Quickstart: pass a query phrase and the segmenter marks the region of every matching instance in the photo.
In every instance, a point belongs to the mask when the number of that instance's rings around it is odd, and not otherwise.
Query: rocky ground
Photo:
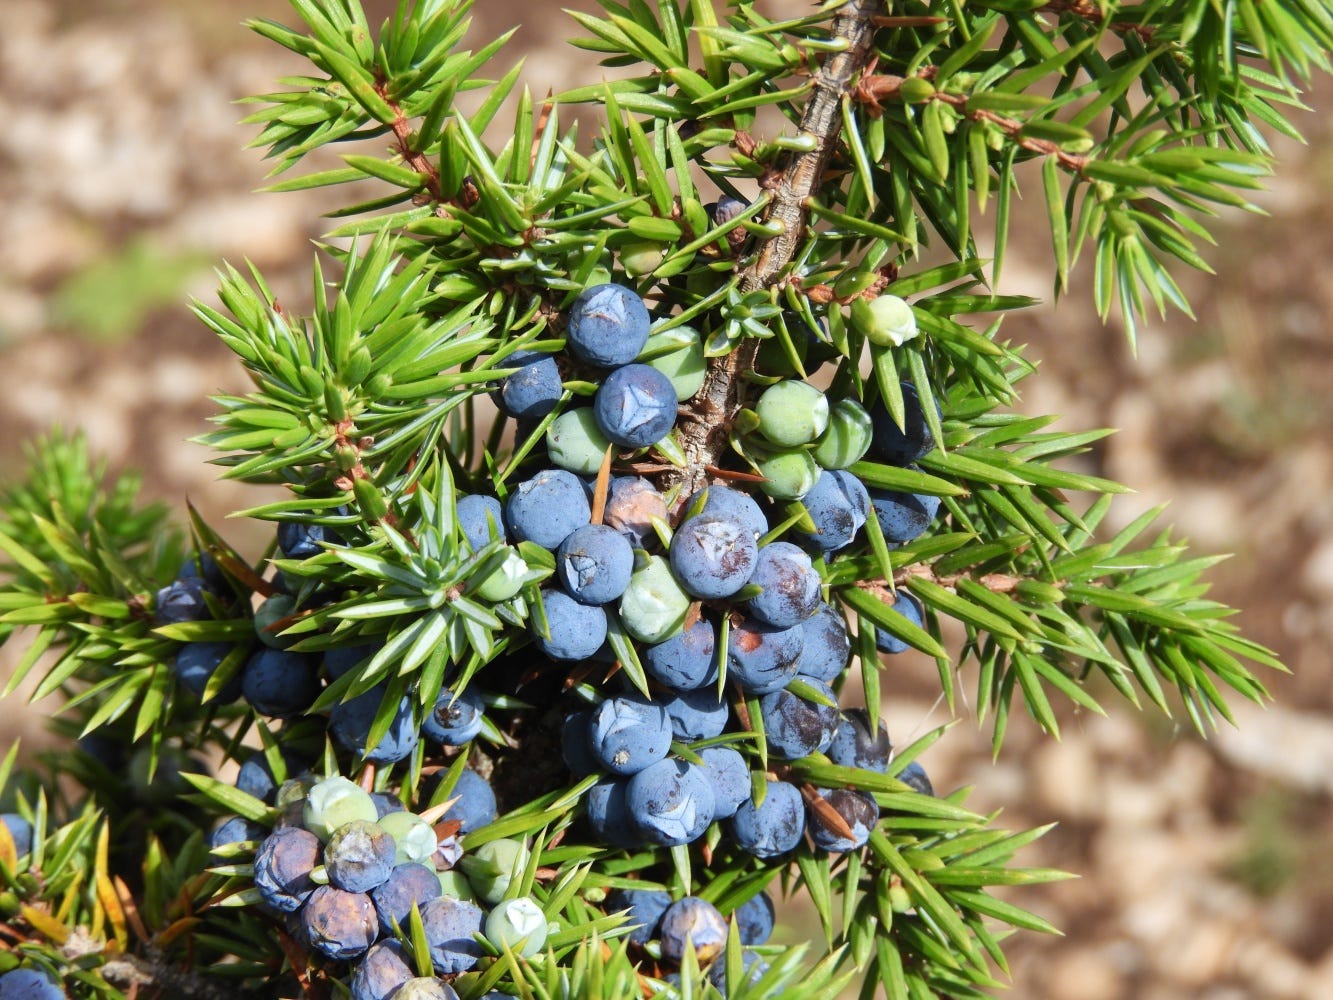
[[[1010,825],[1060,824],[1026,859],[1081,872],[1083,880],[1011,894],[1065,930],[1062,940],[1017,939],[1011,947],[1016,994],[1056,1000],[1314,998],[1333,995],[1333,731],[1330,677],[1333,583],[1333,336],[1333,125],[1327,116],[1304,119],[1311,145],[1280,144],[1283,164],[1261,201],[1270,216],[1230,220],[1209,258],[1220,277],[1184,276],[1198,322],[1173,316],[1142,331],[1135,360],[1118,328],[1102,328],[1091,314],[1086,277],[1063,302],[1014,320],[1011,335],[1029,343],[1043,370],[1027,384],[1023,406],[1033,413],[1061,413],[1066,427],[1121,427],[1087,465],[1138,489],[1115,509],[1118,523],[1169,500],[1168,519],[1202,551],[1237,553],[1213,573],[1216,597],[1245,610],[1240,620],[1251,636],[1278,649],[1294,673],[1270,679],[1276,703],[1264,710],[1238,707],[1240,726],[1206,741],[1156,716],[1067,717],[1059,744],[1016,722],[1001,760],[992,764],[986,734],[968,712],[926,760],[938,786],[975,785],[974,805],[1005,810]],[[279,0],[174,4],[161,0],[7,0],[0,42],[0,204],[8,239],[0,275],[0,454],[15,470],[23,440],[56,424],[81,429],[112,466],[145,469],[148,493],[176,504],[188,494],[213,520],[256,501],[254,491],[218,481],[203,449],[184,440],[207,426],[209,392],[242,390],[239,370],[182,306],[189,295],[210,298],[217,261],[252,259],[288,304],[308,304],[309,241],[321,232],[318,196],[256,195],[264,170],[231,101],[298,67],[235,24],[241,14],[288,17]],[[905,661],[884,678],[891,733],[903,743],[948,718],[933,700],[933,666]],[[588,73],[589,61],[557,47],[559,19],[545,11],[519,35],[536,92]],[[1044,229],[1014,246],[1004,291],[1049,295]],[[478,6],[478,37],[511,25],[533,6],[497,1]],[[1333,85],[1310,96],[1316,108],[1333,103]]]

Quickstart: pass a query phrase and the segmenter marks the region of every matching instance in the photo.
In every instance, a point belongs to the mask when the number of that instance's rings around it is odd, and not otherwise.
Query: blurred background
[[[965,705],[950,733],[923,759],[939,789],[976,786],[970,804],[983,811],[1002,808],[1009,827],[1060,824],[1021,859],[1082,873],[1082,880],[1008,894],[1064,929],[1063,940],[1024,935],[1010,944],[1016,995],[1064,1000],[1333,998],[1333,613],[1333,309],[1333,118],[1315,113],[1298,120],[1310,143],[1275,141],[1282,163],[1260,202],[1268,217],[1229,215],[1207,257],[1219,275],[1179,274],[1198,315],[1146,323],[1134,358],[1120,329],[1097,322],[1084,268],[1067,299],[1010,319],[1008,335],[1028,344],[1042,371],[1023,385],[1025,412],[1061,415],[1064,428],[1120,427],[1085,464],[1138,490],[1116,504],[1115,525],[1168,501],[1167,520],[1202,553],[1235,553],[1212,573],[1215,597],[1239,608],[1246,633],[1280,652],[1293,674],[1265,676],[1276,701],[1265,709],[1237,704],[1238,725],[1205,741],[1161,716],[1116,711],[1109,720],[1066,711],[1058,744],[1018,716],[999,762]],[[327,195],[254,195],[266,171],[234,100],[267,90],[302,64],[239,25],[247,15],[296,20],[281,0],[4,0],[0,55],[0,212],[5,235],[0,273],[0,478],[19,474],[24,440],[55,425],[82,430],[113,469],[142,469],[148,494],[181,509],[187,496],[245,552],[259,549],[259,537],[224,515],[257,502],[251,489],[219,481],[204,449],[185,440],[206,428],[210,393],[244,391],[239,367],[186,311],[189,296],[211,301],[218,262],[253,260],[289,309],[309,310],[310,241],[321,233]],[[553,5],[488,0],[476,10],[473,42],[522,23],[510,56],[527,56],[526,80],[536,94],[597,78],[592,59],[560,44],[570,24]],[[946,720],[932,664],[901,658],[886,675],[884,713],[895,741],[904,744]],[[1002,290],[1051,298],[1046,228],[1016,224]],[[43,704],[25,713],[5,712],[0,747],[21,731],[31,748],[41,742]],[[807,914],[785,912],[788,941],[811,932]],[[1333,105],[1333,85],[1324,79],[1306,99],[1315,110]],[[378,18],[392,4],[369,3]]]

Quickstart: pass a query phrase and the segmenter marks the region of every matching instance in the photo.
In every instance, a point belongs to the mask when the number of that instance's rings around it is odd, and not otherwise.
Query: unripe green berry
[[[787,353],[780,339],[775,336],[760,342],[756,356],[755,365],[757,371],[763,375],[787,377],[797,376],[798,372]],[[792,346],[803,367],[808,355],[809,346],[806,337],[792,337]]]
[[[664,258],[664,247],[655,241],[635,241],[624,245],[619,252],[620,263],[626,274],[635,277],[649,274],[659,266]]]
[[[296,609],[295,597],[285,594],[277,593],[266,599],[254,613],[254,625],[257,637],[264,645],[277,649],[286,649],[298,641],[299,636],[283,636],[278,634],[282,629],[270,629],[275,623],[292,615]]]
[[[552,463],[558,467],[578,474],[589,475],[597,473],[611,444],[597,427],[592,408],[583,407],[564,412],[554,420],[548,429],[546,439],[548,455]]]
[[[899,346],[917,336],[918,332],[915,315],[910,305],[900,297],[893,295],[881,295],[870,301],[860,298],[854,300],[851,310],[851,322],[872,344],[883,347]]]
[[[859,402],[851,399],[842,399],[833,405],[828,426],[812,451],[812,455],[819,466],[827,470],[845,469],[861,459],[866,453],[873,439],[873,423],[869,414]]]
[[[387,814],[379,820],[379,826],[394,839],[395,847],[394,865],[414,862],[429,865],[431,859],[438,849],[438,841],[434,829],[419,816],[406,810]]]
[[[477,897],[488,904],[494,905],[503,899],[513,880],[521,877],[529,859],[530,853],[525,845],[519,840],[503,838],[485,843],[464,857],[460,862]]]
[[[629,586],[620,600],[620,616],[623,627],[632,637],[646,643],[655,644],[664,641],[682,630],[691,600],[675,578],[666,559],[657,555],[649,557],[632,575]]]
[[[788,380],[769,387],[760,397],[755,408],[759,421],[759,431],[770,442],[781,447],[797,447],[814,441],[827,427],[829,416],[829,402],[821,391],[805,382]]]
[[[530,958],[540,953],[547,936],[547,919],[539,905],[530,896],[501,901],[489,914],[485,927],[485,934],[488,940],[498,948],[510,947],[515,949],[520,956]]]
[[[766,478],[759,488],[769,496],[777,499],[790,500],[800,499],[814,487],[820,474],[820,470],[811,454],[804,450],[780,452],[761,459],[757,463],[759,473]]]
[[[522,587],[529,568],[525,561],[513,547],[508,547],[504,562],[487,576],[476,588],[475,594],[485,600],[493,602],[500,602],[508,600],[516,595]]]
[[[643,362],[667,376],[675,391],[678,401],[684,401],[695,395],[702,386],[706,375],[707,365],[701,340],[697,332],[687,327],[680,327],[650,337],[645,348],[645,355],[673,343],[677,346],[649,358]]]
[[[303,809],[303,820],[305,828],[326,843],[332,833],[344,825],[353,821],[378,822],[378,812],[370,795],[353,782],[341,776],[334,776],[315,783],[311,788],[306,798]]]
[[[476,896],[468,879],[459,869],[449,869],[451,870],[437,872],[437,876],[440,883],[443,896],[468,901],[475,901]]]

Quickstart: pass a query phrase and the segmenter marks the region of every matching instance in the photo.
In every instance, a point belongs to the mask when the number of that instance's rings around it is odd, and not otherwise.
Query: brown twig
[[[843,49],[831,55],[814,78],[811,96],[803,111],[800,132],[815,139],[813,150],[789,156],[774,173],[770,186],[773,196],[762,221],[781,225],[779,234],[763,243],[755,260],[740,277],[743,293],[774,287],[798,248],[805,231],[808,199],[818,191],[841,134],[840,102],[856,85],[871,56],[871,46],[877,19],[885,14],[883,0],[854,0],[840,9],[833,22],[831,35],[846,42]],[[734,416],[742,404],[742,374],[752,369],[759,341],[748,338],[729,354],[711,361],[703,386],[690,405],[694,419],[682,426],[681,443],[686,459],[685,468],[665,474],[663,486],[681,485],[680,502],[705,484],[710,466],[717,466],[727,447]]]

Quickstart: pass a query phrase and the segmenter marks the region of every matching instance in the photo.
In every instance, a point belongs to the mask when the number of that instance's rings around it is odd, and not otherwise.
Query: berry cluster
[[[729,931],[727,919],[714,905],[699,897],[687,896],[675,901],[664,891],[640,889],[617,889],[607,895],[608,910],[625,912],[632,929],[628,937],[632,943],[643,947],[656,939],[662,959],[678,966],[691,949],[699,966],[708,970],[709,979],[723,996],[728,996],[726,964],[723,958]],[[752,981],[761,976],[769,967],[752,948],[766,944],[774,928],[775,914],[773,901],[767,893],[760,892],[736,908],[731,915],[742,947],[742,966],[747,980]],[[669,973],[665,979],[672,984],[679,982],[679,974]]]
[[[279,807],[278,821],[272,831],[235,817],[216,827],[209,843],[216,855],[244,849],[254,841],[253,881],[263,905],[284,920],[291,935],[309,951],[335,962],[348,962],[352,1000],[452,1000],[458,995],[444,979],[472,969],[483,954],[481,939],[526,956],[537,954],[546,940],[548,920],[536,900],[510,892],[529,862],[529,853],[522,841],[494,839],[464,857],[456,837],[466,827],[493,821],[495,797],[481,777],[469,770],[460,771],[450,808],[428,810],[424,816],[406,810],[396,796],[368,792],[340,775],[316,781],[307,775],[276,784],[262,754],[246,762],[238,778],[238,787]],[[436,977],[419,977],[400,941],[414,907],[419,913]],[[461,804],[461,819],[447,819]],[[426,817],[441,816],[434,826]]]
[[[568,315],[565,355],[518,350],[499,362],[509,371],[493,394],[500,409],[530,429],[543,425],[546,466],[498,497],[479,493],[457,496],[455,520],[466,549],[495,568],[468,593],[498,605],[541,584],[539,610],[528,618],[531,646],[552,661],[578,669],[635,661],[647,690],[609,689],[563,717],[562,756],[573,779],[596,775],[582,802],[592,839],[611,848],[689,845],[722,820],[735,848],[766,863],[788,856],[806,837],[816,850],[845,853],[864,846],[880,818],[875,797],[854,788],[818,788],[792,779],[787,764],[820,753],[840,767],[885,773],[892,753],[883,722],[858,709],[839,710],[837,691],[853,647],[841,610],[826,600],[820,567],[857,541],[871,516],[891,546],[925,533],[938,510],[938,498],[870,489],[850,470],[865,457],[906,467],[935,447],[915,390],[904,382],[905,422],[897,425],[882,405],[828,400],[817,387],[793,377],[772,380],[756,401],[742,450],[762,479],[756,490],[714,483],[683,499],[635,472],[634,460],[673,433],[679,405],[701,390],[706,367],[700,337],[684,327],[652,336],[648,308],[633,290],[609,283],[583,292]],[[436,975],[448,979],[474,967],[485,942],[535,956],[546,940],[547,921],[536,901],[508,892],[528,858],[521,842],[495,839],[463,858],[457,837],[496,820],[496,793],[476,771],[459,767],[447,806],[424,810],[436,827],[385,792],[370,794],[343,778],[276,780],[263,753],[243,764],[237,786],[279,809],[274,830],[233,816],[214,831],[211,847],[222,856],[256,845],[253,881],[263,902],[310,952],[349,964],[353,1000],[453,996],[445,980],[416,978],[401,936],[413,905],[420,911]],[[217,704],[243,699],[259,714],[286,721],[309,713],[325,687],[372,660],[376,644],[300,653],[284,630],[316,598],[280,573],[267,582],[274,591],[253,613],[254,641],[184,643],[174,668],[181,686]],[[484,732],[486,703],[474,682],[443,690],[423,717],[413,691],[403,692],[383,736],[370,740],[388,690],[387,681],[337,703],[328,714],[327,732],[354,760],[386,768],[411,757],[424,763],[423,802],[449,759]],[[667,965],[679,962],[687,936],[724,995],[726,918],[702,899],[627,888],[608,897],[607,911],[627,910],[632,942],[656,946]],[[155,614],[161,625],[242,614],[233,583],[208,556],[188,562],[174,582],[158,593]],[[279,524],[276,547],[289,560],[307,559],[343,541],[331,528],[293,521]],[[763,943],[772,925],[772,902],[761,894],[732,914],[746,948]],[[570,372],[597,386],[590,406],[567,405]],[[773,773],[757,781],[745,748],[757,732]],[[922,605],[903,592],[896,610],[920,625]],[[899,776],[920,791],[932,793],[924,773],[914,764]],[[534,546],[549,551],[552,574],[532,566]],[[896,653],[907,646],[881,630],[877,648]],[[804,354],[829,347],[810,329]],[[762,974],[762,962],[747,949],[743,968]],[[608,459],[621,471],[604,479]]]

